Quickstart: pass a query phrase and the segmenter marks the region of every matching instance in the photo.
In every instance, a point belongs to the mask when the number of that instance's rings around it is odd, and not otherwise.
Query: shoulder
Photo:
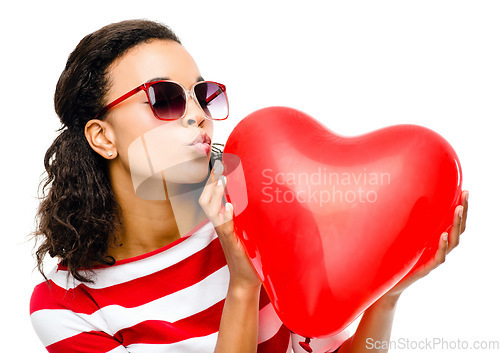
[[[68,346],[80,347],[87,347],[90,342],[100,342],[98,351],[108,351],[109,346],[121,345],[116,334],[120,330],[151,319],[151,312],[156,319],[159,313],[167,318],[183,310],[193,310],[192,306],[179,306],[177,299],[181,293],[184,300],[199,304],[202,297],[205,302],[218,302],[223,300],[227,291],[228,273],[224,255],[212,225],[206,223],[176,245],[153,252],[140,257],[123,261],[112,266],[95,268],[91,274],[95,283],[82,283],[73,278],[64,267],[55,268],[47,275],[48,279],[34,287],[30,303],[30,316],[33,327],[43,344],[54,352],[73,352]],[[163,304],[158,310],[136,310],[143,307],[151,308]]]
[[[32,293],[30,303],[30,314],[43,310],[58,309],[67,308],[71,300],[71,292],[72,292],[68,286],[61,286],[60,282],[61,277],[56,266],[47,276],[47,281],[44,281],[35,286]],[[68,276],[67,280],[69,284],[70,279]],[[55,282],[54,278],[57,278]]]
[[[32,325],[43,344],[47,346],[85,331],[89,331],[93,330],[95,325],[89,324],[89,319],[98,308],[83,286],[68,277],[66,272],[60,274],[55,268],[48,276],[48,280],[36,285],[32,293],[30,303],[30,317]]]
[[[48,281],[44,281],[35,286],[32,293],[30,303],[30,314],[40,311],[46,310],[63,309],[73,310],[77,312],[82,312],[89,311],[88,305],[92,302],[85,285],[75,279],[66,271],[59,269],[57,265],[47,276]]]

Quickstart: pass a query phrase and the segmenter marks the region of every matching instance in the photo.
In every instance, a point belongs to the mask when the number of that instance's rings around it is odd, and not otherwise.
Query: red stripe
[[[91,313],[99,309],[97,305],[87,292],[86,292],[82,286],[79,286],[74,289],[68,291],[60,287],[51,280],[49,280],[49,284],[46,282],[42,282],[35,287],[32,294],[30,302],[30,315],[36,311],[44,309],[68,309],[75,312],[84,313],[86,312]]]
[[[289,345],[291,335],[289,329],[285,325],[281,325],[281,327],[278,331],[273,337],[262,343],[258,345],[257,353],[286,353]]]
[[[51,281],[50,289],[45,282],[38,285],[33,292],[30,308],[31,313],[38,310],[66,308],[79,313],[91,314],[100,308],[110,305],[118,305],[129,308],[141,305],[163,297],[195,284],[226,265],[226,260],[218,239],[216,237],[208,246],[189,257],[171,266],[149,275],[116,285],[99,289],[92,289],[83,284],[79,284],[76,288],[67,290],[60,287]]]
[[[199,282],[226,265],[226,260],[218,239],[217,237],[205,248],[178,263],[154,273],[120,284],[100,289],[87,289],[95,301],[102,307],[113,304],[115,304],[125,307],[135,307],[169,295]]]
[[[119,331],[114,335],[125,346],[138,343],[149,344],[169,344],[195,337],[207,336],[219,330],[220,321],[225,300],[223,300],[209,308],[191,316],[172,323],[171,322],[154,320],[145,321],[134,326]]]
[[[111,336],[105,333],[96,331],[91,331],[78,334],[50,345],[45,348],[51,353],[100,353],[107,352],[121,345],[120,343]]]
[[[146,321],[131,327],[118,331],[114,336],[125,346],[141,343],[144,344],[170,344],[192,338],[206,336],[218,331],[224,304],[224,299],[218,303],[207,309],[189,317],[172,323],[171,322],[154,320]],[[290,331],[282,324],[277,333],[272,337],[258,346],[258,353],[277,353],[286,352],[290,341]]]
[[[260,293],[259,306],[259,310],[260,310],[266,306],[266,305],[270,303],[270,300],[263,286],[262,285]]]

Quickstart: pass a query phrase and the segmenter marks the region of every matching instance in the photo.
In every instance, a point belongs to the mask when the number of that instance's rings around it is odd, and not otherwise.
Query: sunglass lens
[[[197,100],[203,110],[208,117],[214,120],[222,120],[228,117],[228,104],[227,97],[225,92],[225,88],[218,84],[213,82],[203,82],[196,85],[194,89]]]
[[[157,116],[163,119],[176,119],[180,117],[184,114],[186,103],[184,92],[182,87],[172,82],[159,82],[151,85],[148,91],[150,102]]]

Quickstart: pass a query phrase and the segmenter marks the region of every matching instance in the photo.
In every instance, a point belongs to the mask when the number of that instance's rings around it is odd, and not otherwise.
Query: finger
[[[213,195],[214,189],[221,174],[223,170],[222,163],[217,159],[211,171],[204,188],[201,195],[200,194],[199,202],[202,207],[208,207]]]
[[[222,176],[223,170],[224,172],[224,167],[223,163],[219,160],[216,160],[212,169],[211,173],[213,176],[213,180],[215,183],[218,179],[221,174]]]
[[[434,268],[445,262],[445,260],[449,244],[449,235],[447,232],[443,232],[441,236],[439,246],[433,259],[435,266]]]
[[[221,200],[222,202],[222,196],[224,192],[224,190],[226,178],[225,176],[221,175],[218,180],[215,184],[213,192],[213,196],[209,203],[209,208],[213,208],[215,204],[217,207],[218,205],[217,210],[220,210]]]
[[[453,224],[449,234],[448,244],[448,248],[447,253],[451,252],[459,243],[461,225],[462,221],[463,213],[463,209],[464,209],[462,205],[456,207],[453,220]]]
[[[445,262],[446,255],[448,246],[448,233],[444,232],[441,236],[438,248],[433,258],[426,264],[422,268],[419,272],[421,277],[426,275],[441,264]]]
[[[468,206],[469,202],[468,201],[469,197],[469,193],[468,190],[466,190],[462,192],[462,201],[463,211],[462,222],[461,226],[460,233],[463,233],[466,227],[466,223],[468,211]]]
[[[214,219],[213,221],[215,222],[214,227],[224,223],[224,213],[222,201],[222,197],[224,192],[225,181],[226,177],[221,175],[216,185],[211,199],[208,205],[208,211]]]
[[[224,232],[224,229],[231,231],[228,233],[233,233],[234,228],[233,227],[233,208],[231,203],[227,202],[223,208],[223,227],[216,227],[221,229],[219,230],[223,231],[217,234],[221,233],[223,234],[218,237],[225,239],[225,238],[224,234],[229,232]]]
[[[230,242],[234,241],[238,242],[237,238],[234,232],[234,227],[232,218],[233,214],[233,208],[231,203],[226,203],[224,208],[224,212],[223,216],[224,224],[220,225],[214,227],[216,231],[220,241],[223,246],[223,249],[232,244],[234,244]]]
[[[233,206],[231,203],[227,202],[226,202],[225,206],[224,219],[225,222],[229,222],[232,221],[233,217]]]

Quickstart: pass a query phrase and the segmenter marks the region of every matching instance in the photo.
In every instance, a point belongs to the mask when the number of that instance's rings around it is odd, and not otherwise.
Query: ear
[[[117,151],[115,143],[114,135],[112,127],[106,122],[98,119],[89,120],[85,126],[84,132],[87,140],[92,149],[104,158],[109,159],[114,159],[117,155]]]

